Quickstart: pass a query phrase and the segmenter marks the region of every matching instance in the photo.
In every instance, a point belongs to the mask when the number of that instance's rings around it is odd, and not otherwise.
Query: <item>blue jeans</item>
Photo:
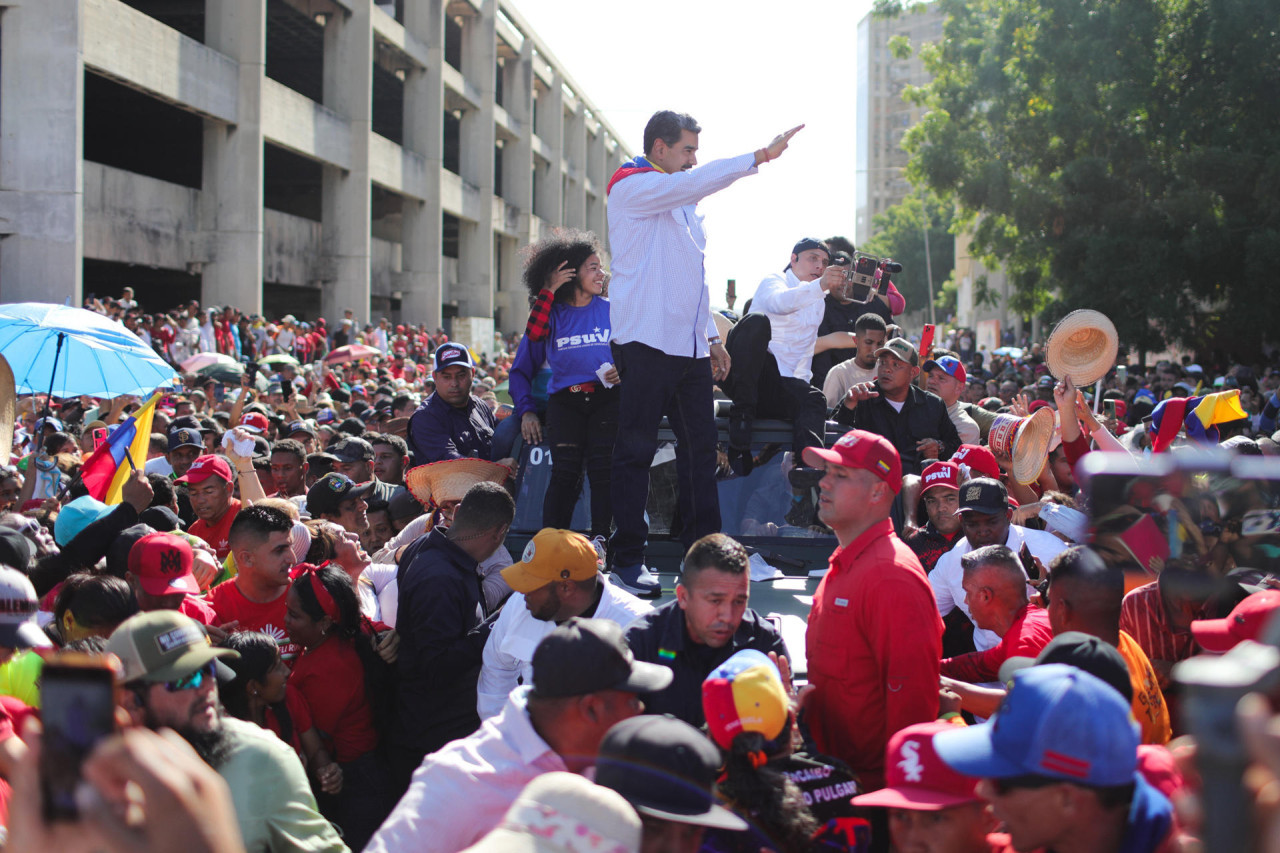
[[[672,356],[638,342],[611,345],[615,363],[622,380],[612,474],[613,513],[616,527],[612,542],[613,562],[617,567],[642,564],[649,530],[645,517],[652,461],[658,445],[657,433],[664,414],[676,438],[679,534],[686,549],[701,536],[720,531],[721,523],[716,476],[717,435],[714,417],[710,358]]]

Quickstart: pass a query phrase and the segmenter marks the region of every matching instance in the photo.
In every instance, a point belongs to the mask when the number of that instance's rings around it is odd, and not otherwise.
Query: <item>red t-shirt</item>
[[[195,595],[187,594],[180,605],[178,611],[203,625],[216,625],[219,621],[216,612],[206,599]]]
[[[245,597],[236,584],[236,579],[232,578],[214,587],[208,597],[217,617],[216,621],[219,625],[234,621],[239,623],[239,631],[261,631],[275,638],[280,647],[283,660],[291,666],[301,650],[297,645],[291,642],[284,628],[288,588],[271,602],[254,602]]]
[[[305,762],[306,758],[301,741],[301,735],[312,729],[314,725],[309,707],[304,697],[292,684],[287,684],[284,704],[292,727],[292,736],[288,742]],[[284,740],[283,727],[273,707],[267,707],[266,712],[265,727]]]
[[[295,662],[289,681],[304,697],[311,711],[312,721],[323,737],[332,742],[332,755],[339,764],[349,762],[375,749],[378,741],[373,722],[373,712],[366,695],[363,666],[351,641],[331,636],[319,645],[301,654]]]
[[[200,538],[214,548],[219,562],[224,561],[230,552],[228,537],[230,527],[241,507],[241,501],[232,498],[227,509],[215,525],[210,525],[201,519],[194,521],[188,529],[189,533]]]

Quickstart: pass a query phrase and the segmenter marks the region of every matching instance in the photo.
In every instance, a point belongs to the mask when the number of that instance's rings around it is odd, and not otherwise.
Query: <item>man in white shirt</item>
[[[612,542],[613,581],[640,595],[658,595],[661,585],[643,564],[649,528],[645,516],[651,466],[657,447],[657,431],[664,415],[675,433],[679,508],[684,547],[721,527],[716,478],[716,433],[711,384],[728,376],[730,361],[710,317],[710,298],[705,276],[706,237],[695,205],[703,198],[756,171],[756,166],[780,156],[799,127],[778,136],[767,146],[746,154],[713,162],[695,170],[700,128],[690,115],[663,110],[651,117],[644,131],[644,153],[617,170],[607,184],[609,237],[611,247],[610,318],[613,359],[622,381],[612,480],[615,532]]]
[[[426,757],[414,773],[408,790],[365,848],[364,853],[453,853],[471,845],[500,823],[506,811],[530,779],[551,771],[582,772],[594,764],[601,741],[613,724],[643,713],[643,703],[636,694],[665,688],[673,678],[670,668],[635,660],[625,642],[621,627],[607,620],[574,618],[553,630],[536,648],[532,663],[533,683],[513,690],[499,715],[484,722],[477,732],[454,741]]]
[[[954,424],[963,444],[978,445],[981,440],[981,431],[978,423],[960,407],[960,399],[965,390],[968,376],[963,365],[956,357],[949,355],[942,355],[937,358],[924,362],[923,369],[927,376],[928,390],[941,398],[946,405],[948,415]]]
[[[833,366],[824,381],[823,392],[829,408],[834,408],[844,401],[853,386],[876,380],[877,371],[876,352],[883,348],[888,338],[886,324],[878,314],[868,312],[859,317],[855,323],[856,353],[853,357]]]
[[[962,586],[963,575],[960,557],[979,547],[1001,543],[1017,554],[1025,544],[1031,555],[1047,567],[1053,558],[1067,548],[1067,544],[1050,533],[1011,524],[1012,513],[1005,486],[998,480],[981,477],[965,482],[960,489],[959,514],[965,536],[948,552],[941,557],[928,578],[933,589],[940,615],[944,617],[958,606],[969,617],[967,596]],[[974,627],[974,645],[979,652],[991,648],[1001,641],[995,632]]]
[[[750,313],[729,332],[727,346],[733,365],[729,376],[722,386],[734,402],[729,425],[730,448],[748,461],[753,418],[777,418],[793,422],[793,449],[797,454],[805,448],[823,445],[827,409],[822,392],[810,385],[812,358],[816,348],[853,347],[856,339],[850,332],[835,332],[821,340],[816,335],[825,311],[825,295],[845,281],[843,269],[829,265],[829,251],[821,241],[806,237],[794,245],[787,268],[762,280],[754,295]]]
[[[502,570],[502,576],[515,592],[504,606],[486,642],[477,691],[477,710],[482,721],[500,712],[513,688],[532,682],[532,658],[538,643],[559,625],[574,617],[606,619],[624,627],[638,616],[651,611],[652,606],[613,584],[606,583],[599,573],[599,555],[587,537],[572,531],[547,528],[536,534],[526,547],[521,560]]]

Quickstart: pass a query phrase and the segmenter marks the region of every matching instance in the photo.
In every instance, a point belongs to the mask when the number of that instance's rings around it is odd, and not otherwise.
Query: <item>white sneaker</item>
[[[644,564],[630,567],[621,567],[615,566],[611,574],[611,581],[623,589],[640,596],[658,596],[661,592],[661,585],[658,577],[648,570]]]

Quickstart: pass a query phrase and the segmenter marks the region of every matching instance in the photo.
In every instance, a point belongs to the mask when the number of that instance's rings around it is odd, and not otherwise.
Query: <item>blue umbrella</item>
[[[59,397],[86,395],[105,397],[149,394],[157,388],[172,384],[176,377],[173,368],[129,330],[104,316],[84,309],[47,303],[14,303],[0,306],[0,350],[12,368],[17,394],[51,393]]]

